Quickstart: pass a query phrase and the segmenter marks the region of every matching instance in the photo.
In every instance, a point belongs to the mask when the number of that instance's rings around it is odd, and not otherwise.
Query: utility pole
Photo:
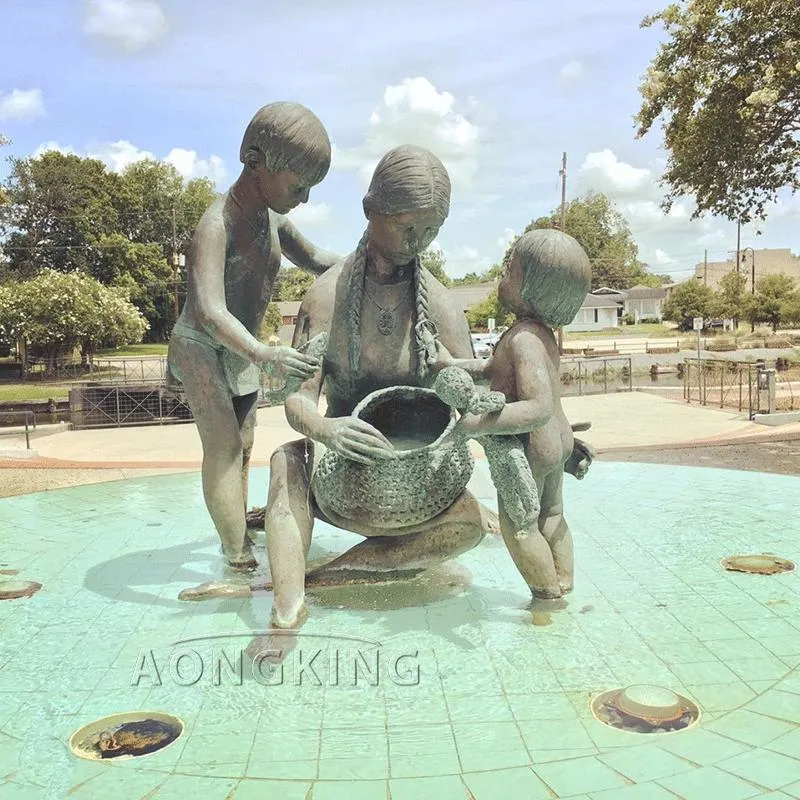
[[[740,218],[737,222],[737,237],[736,260],[736,270],[738,274],[740,272],[741,258],[741,221]]]
[[[707,281],[708,259],[708,251],[707,248],[704,252],[704,284],[707,285]]]
[[[177,248],[177,238],[176,209],[173,204],[172,213],[172,252],[173,269],[174,311],[175,321],[177,321],[179,316],[179,298],[178,294],[179,286],[179,275],[178,270],[180,259]]]
[[[566,194],[567,164],[567,154],[565,150],[562,156],[562,166],[559,173],[561,180],[560,228],[561,232],[565,233]],[[563,355],[563,330],[560,326],[557,330],[557,340],[559,355]]]
[[[562,167],[558,174],[561,176],[561,195],[560,218],[560,230],[565,233],[566,194],[567,164],[567,153],[564,151],[562,158]]]

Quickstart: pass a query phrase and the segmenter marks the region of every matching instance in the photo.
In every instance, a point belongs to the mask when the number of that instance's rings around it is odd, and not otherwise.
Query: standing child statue
[[[590,288],[591,272],[587,255],[574,238],[555,230],[534,230],[522,236],[516,243],[498,291],[502,306],[516,315],[518,321],[502,335],[489,361],[454,360],[440,343],[437,368],[460,367],[476,378],[490,379],[492,392],[487,399],[505,395],[505,403],[497,403],[493,408],[481,409],[476,402],[458,404],[466,408],[456,428],[459,434],[483,440],[498,495],[499,516],[503,538],[516,565],[536,598],[555,599],[573,588],[573,540],[563,512],[562,485],[565,470],[582,479],[594,455],[591,447],[573,437],[573,430],[561,407],[559,353],[553,330],[572,321]],[[589,425],[574,426],[583,431]],[[452,371],[441,371],[442,378]]]
[[[191,245],[187,301],[171,335],[168,359],[170,371],[182,384],[197,425],[203,447],[202,486],[206,504],[220,537],[227,565],[246,570],[256,567],[246,529],[246,510],[249,460],[253,441],[261,370],[279,369],[288,380],[302,381],[315,373],[321,363],[320,354],[304,353],[289,347],[270,346],[257,338],[283,254],[298,266],[319,275],[339,260],[339,256],[315,249],[283,215],[309,199],[309,190],[324,178],[330,166],[331,148],[327,133],[318,118],[304,106],[280,101],[260,108],[247,127],[239,154],[244,169],[232,187],[212,204],[200,220]]]

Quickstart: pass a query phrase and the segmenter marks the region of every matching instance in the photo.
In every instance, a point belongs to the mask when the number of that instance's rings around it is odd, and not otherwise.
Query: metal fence
[[[106,380],[117,383],[164,381],[166,374],[166,357],[156,357],[155,358],[107,359],[95,359],[88,363],[76,362],[60,363],[49,369],[43,360],[29,360],[27,364],[26,379],[33,380],[61,381],[66,380]]]
[[[0,411],[0,435],[16,435],[24,430],[26,444],[26,448],[30,451],[30,436],[31,432],[36,430],[36,416],[33,411],[25,410],[16,410],[12,411]]]
[[[633,390],[632,358],[628,356],[614,356],[612,357],[578,358],[561,358],[561,378],[562,396],[598,394]]]
[[[696,403],[747,412],[751,418],[758,401],[758,387],[757,378],[759,370],[759,363],[720,359],[707,359],[687,358],[684,362],[684,398],[687,403]]]
[[[139,425],[167,424],[193,421],[193,416],[185,399],[158,383],[142,384],[90,384],[70,389],[70,416],[73,429],[116,427]]]

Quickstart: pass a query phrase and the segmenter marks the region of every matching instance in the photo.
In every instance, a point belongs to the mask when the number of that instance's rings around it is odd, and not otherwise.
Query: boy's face
[[[262,198],[269,208],[279,214],[285,214],[309,200],[310,185],[299,175],[293,171],[288,169],[272,172],[264,165],[259,174],[259,182]]]

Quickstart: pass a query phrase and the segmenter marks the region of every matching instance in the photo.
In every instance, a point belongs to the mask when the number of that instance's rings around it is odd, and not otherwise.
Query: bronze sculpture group
[[[246,571],[255,566],[246,525],[247,476],[261,369],[278,368],[292,383],[285,404],[286,420],[303,437],[278,448],[271,457],[265,528],[273,597],[272,628],[295,629],[306,619],[305,587],[403,579],[475,547],[498,519],[465,488],[473,467],[467,440],[476,439],[483,445],[498,493],[499,526],[509,552],[535,598],[554,599],[573,589],[572,538],[563,514],[562,483],[565,469],[582,478],[592,460],[592,448],[574,437],[560,402],[559,353],[552,329],[571,322],[590,287],[590,264],[577,241],[557,230],[534,230],[518,239],[498,290],[501,303],[518,317],[487,360],[474,359],[467,321],[451,302],[446,289],[420,264],[420,255],[433,241],[450,212],[450,179],[442,162],[427,149],[403,144],[387,153],[377,165],[363,203],[367,226],[353,253],[342,259],[314,248],[282,215],[308,199],[308,191],[325,177],[330,161],[330,143],[320,121],[298,104],[277,103],[262,107],[248,127],[241,149],[242,176],[206,213],[198,227],[190,257],[189,296],[170,343],[169,368],[183,384],[203,441],[203,493],[229,567]],[[282,255],[319,276],[302,301],[291,347],[269,347],[256,338]],[[322,566],[309,570],[306,563],[315,518],[362,535],[363,541]],[[196,598],[227,592],[221,583],[181,595]],[[490,384],[488,393],[475,388],[475,382]],[[318,409],[323,391],[327,410]]]

